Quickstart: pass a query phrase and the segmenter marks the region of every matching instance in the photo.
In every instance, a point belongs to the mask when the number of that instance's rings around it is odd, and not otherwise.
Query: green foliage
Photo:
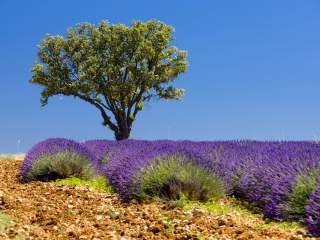
[[[288,221],[274,222],[270,221],[270,222],[262,224],[257,224],[255,227],[255,229],[271,229],[269,228],[277,229],[295,231],[306,232],[305,228],[300,224],[297,222],[286,222]]]
[[[250,203],[231,197],[227,197],[222,199],[216,200],[211,199],[204,203],[196,201],[191,201],[185,197],[181,197],[183,198],[170,202],[171,205],[182,208],[184,211],[188,212],[194,209],[199,209],[216,216],[223,216],[227,215],[234,216],[238,216],[239,219],[246,219],[250,221],[256,222],[253,229],[263,229],[286,230],[293,230],[297,231],[306,232],[305,228],[297,222],[289,222],[285,221],[279,222],[268,221],[266,222],[262,222],[263,214],[256,211],[256,207]]]
[[[171,204],[184,209],[186,212],[195,208],[204,210],[206,212],[211,213],[218,216],[223,215],[238,215],[244,217],[250,215],[254,216],[253,212],[252,212],[238,200],[228,197],[230,198],[221,199],[217,201],[216,199],[209,199],[208,201],[204,202],[192,201],[183,196],[182,198],[175,201],[171,203]]]
[[[111,152],[106,153],[102,158],[101,161],[100,161],[102,165],[106,165],[109,161],[111,154]]]
[[[145,199],[157,197],[168,200],[173,199],[180,199],[184,196],[188,199],[193,200],[206,201],[209,199],[217,199],[223,196],[224,192],[223,182],[216,176],[212,173],[202,168],[191,163],[183,163],[183,157],[173,156],[165,158],[158,161],[154,161],[148,168],[138,175],[140,184],[137,193],[137,199]]]
[[[0,234],[3,233],[8,233],[9,228],[14,226],[14,223],[11,217],[8,215],[0,211]],[[12,239],[17,240],[21,240],[30,239],[28,238],[22,234],[18,234],[13,238]]]
[[[7,215],[1,212],[0,213],[0,233],[5,232],[8,227],[12,224],[12,222],[11,218]]]
[[[165,228],[169,233],[173,234],[174,230],[173,221],[172,217],[168,216],[165,216],[162,220],[164,224]]]
[[[95,177],[96,173],[93,166],[91,164],[86,158],[78,154],[70,152],[59,152],[59,153],[47,155],[42,157],[34,163],[31,169],[27,174],[27,180],[36,180],[47,181],[66,178],[71,177],[78,177],[84,179],[91,179]]]
[[[304,221],[305,217],[306,217],[305,208],[306,205],[311,193],[316,190],[317,184],[317,178],[320,177],[320,172],[315,170],[308,172],[308,175],[302,175],[298,176],[298,177],[289,198],[288,203],[288,218],[291,220],[295,220]]]
[[[87,186],[96,190],[102,190],[106,192],[111,193],[113,192],[111,186],[110,187],[106,178],[102,176],[100,176],[96,178],[91,180],[87,180],[74,177],[64,179],[60,179],[56,180],[56,183],[59,185],[67,185],[75,187],[78,186]]]
[[[137,113],[143,109],[144,103],[154,98],[167,99],[180,99],[184,93],[183,89],[174,88],[171,84],[180,74],[186,71],[187,67],[186,52],[169,45],[173,38],[173,28],[159,21],[152,20],[145,22],[135,21],[129,26],[118,24],[111,25],[105,21],[96,26],[89,23],[83,23],[69,29],[66,37],[47,35],[40,44],[38,55],[40,63],[35,65],[32,70],[33,74],[31,82],[41,85],[44,89],[41,94],[42,105],[46,105],[50,97],[59,94],[80,98],[98,108],[103,118],[103,124],[113,130],[117,139],[128,138],[131,130],[132,123],[136,118]]]

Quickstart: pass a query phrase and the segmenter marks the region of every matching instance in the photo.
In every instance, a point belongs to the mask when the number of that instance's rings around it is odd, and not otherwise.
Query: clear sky
[[[40,105],[40,87],[29,83],[31,76],[30,70],[37,57],[37,45],[47,33],[64,35],[67,28],[81,22],[98,23],[102,20],[107,20],[111,23],[122,23],[129,24],[133,20],[147,20],[155,18],[175,27],[175,40],[173,44],[188,51],[189,69],[177,81],[176,86],[185,88],[186,94],[182,102],[150,102],[140,114],[133,127],[132,138],[141,139],[168,139],[216,140],[227,139],[286,140],[320,140],[320,0],[270,0],[266,1],[248,0],[225,0],[221,1],[209,0],[186,1],[162,0],[155,1],[57,0],[0,0],[0,20],[1,24],[0,47],[0,80],[1,84],[0,103],[0,152],[25,152],[38,141],[51,137],[64,137],[79,140],[102,138],[113,139],[112,132],[101,125],[102,120],[98,112],[94,107],[75,99],[66,97],[54,97],[44,109]]]

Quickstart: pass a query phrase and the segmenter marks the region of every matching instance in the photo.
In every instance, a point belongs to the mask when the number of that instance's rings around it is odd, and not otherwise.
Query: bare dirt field
[[[0,216],[0,239],[127,239],[292,239],[309,239],[302,229],[287,229],[269,225],[260,217],[233,213],[223,214],[214,214],[200,209],[194,208],[187,210],[178,207],[174,208],[170,204],[162,202],[156,202],[141,204],[123,204],[118,200],[116,195],[94,190],[84,186],[80,187],[60,186],[54,183],[33,182],[26,184],[19,183],[19,172],[22,161],[14,159],[0,159],[0,213],[11,218],[11,223],[6,225]]]

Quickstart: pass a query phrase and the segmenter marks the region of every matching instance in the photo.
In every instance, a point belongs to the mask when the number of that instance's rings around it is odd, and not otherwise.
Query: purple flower
[[[111,140],[90,140],[83,143],[81,144],[93,153],[98,160],[99,162],[109,153],[111,153],[111,149],[113,145],[115,145],[116,142]]]

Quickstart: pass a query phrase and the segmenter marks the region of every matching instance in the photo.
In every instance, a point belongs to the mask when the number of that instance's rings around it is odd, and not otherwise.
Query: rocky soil
[[[97,191],[84,187],[58,186],[54,183],[33,182],[26,184],[19,183],[19,171],[21,164],[21,160],[0,160],[0,211],[12,217],[13,223],[6,231],[0,234],[0,239],[84,239],[92,239],[96,240],[103,239],[292,239],[310,239],[302,230],[288,230],[272,227],[262,227],[266,223],[260,218],[244,218],[237,214],[219,215],[214,215],[196,208],[187,211],[179,208],[174,208],[165,202],[155,202],[143,204],[122,204],[115,195]]]

